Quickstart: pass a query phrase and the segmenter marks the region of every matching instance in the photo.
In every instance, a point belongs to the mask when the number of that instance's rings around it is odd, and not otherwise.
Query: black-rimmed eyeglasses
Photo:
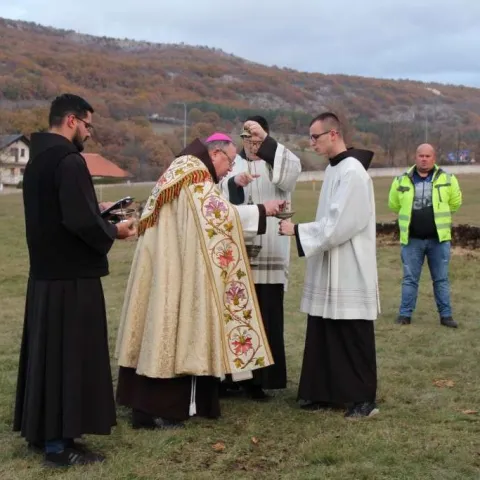
[[[311,141],[316,142],[321,136],[331,133],[329,132],[338,133],[337,131],[333,130],[328,130],[328,131],[318,134],[311,134],[309,137]]]
[[[75,117],[75,118],[83,123],[84,123],[85,127],[91,132],[94,130],[94,126],[88,122],[76,116]]]
[[[233,159],[232,160],[229,156],[224,150],[220,149],[221,152],[225,154],[228,159],[230,166],[233,166],[235,163],[235,158]]]

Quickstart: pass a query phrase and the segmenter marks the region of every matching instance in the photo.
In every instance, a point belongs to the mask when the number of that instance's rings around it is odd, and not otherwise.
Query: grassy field
[[[23,315],[27,267],[21,199],[19,194],[0,196],[0,288],[1,308],[0,345],[0,479],[112,479],[125,480],[168,479],[309,479],[370,480],[391,479],[414,480],[480,479],[480,418],[479,411],[480,345],[480,296],[478,289],[480,256],[475,252],[456,251],[452,259],[451,274],[454,315],[461,325],[457,331],[440,327],[434,303],[428,271],[424,270],[417,310],[410,327],[394,326],[400,294],[401,269],[398,246],[379,246],[378,255],[381,290],[382,314],[376,325],[380,415],[364,421],[346,421],[341,412],[306,413],[297,408],[295,401],[304,343],[305,315],[298,311],[304,272],[304,261],[292,255],[291,280],[285,306],[286,340],[289,381],[287,390],[279,394],[269,404],[259,404],[240,399],[222,401],[222,419],[214,421],[193,418],[183,432],[138,432],[130,428],[126,411],[118,409],[119,424],[110,437],[88,437],[91,445],[107,453],[109,461],[103,465],[55,472],[42,468],[40,456],[27,452],[24,441],[10,431]],[[112,350],[114,345],[124,290],[135,242],[117,242],[110,255],[111,275],[104,279]],[[456,222],[480,225],[478,176],[459,178],[464,192],[464,205],[455,218]],[[294,197],[295,221],[311,220],[316,208],[318,187],[299,185]],[[148,187],[111,187],[103,189],[103,200],[114,200],[127,193],[142,201],[148,194]],[[390,179],[377,179],[375,185],[379,220],[393,220],[385,205]],[[221,441],[226,448],[218,453],[212,447]],[[112,357],[114,377],[118,370]]]

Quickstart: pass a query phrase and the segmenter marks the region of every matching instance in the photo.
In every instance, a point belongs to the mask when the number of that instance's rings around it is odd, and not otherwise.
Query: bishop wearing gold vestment
[[[217,419],[220,413],[218,389],[221,381],[229,373],[235,381],[251,378],[253,371],[274,364],[265,334],[243,237],[266,233],[266,217],[278,213],[284,202],[274,200],[258,205],[235,206],[225,199],[217,186],[218,181],[232,169],[237,149],[228,135],[216,133],[204,142],[197,139],[184,149],[160,178],[152,191],[141,216],[138,227],[139,237],[128,281],[118,334],[116,349],[119,367],[117,402],[132,409],[132,425],[137,428],[176,428],[193,415]]]

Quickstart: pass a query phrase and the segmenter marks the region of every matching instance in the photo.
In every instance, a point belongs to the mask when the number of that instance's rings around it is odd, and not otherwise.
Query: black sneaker
[[[374,402],[364,402],[358,403],[353,405],[345,414],[345,418],[353,419],[360,418],[371,417],[379,413],[379,410]]]
[[[44,462],[45,466],[56,468],[57,467],[67,467],[79,465],[87,465],[104,461],[99,459],[99,457],[94,454],[82,453],[76,449],[70,448],[65,448],[62,452],[58,453],[49,453],[45,454]]]
[[[458,326],[457,322],[454,321],[452,317],[441,317],[440,321],[441,325],[451,328],[457,328]]]
[[[395,322],[396,324],[403,325],[410,325],[411,323],[411,318],[409,317],[402,316],[398,316]]]
[[[91,451],[85,444],[77,442],[73,440],[68,440],[65,445],[66,447],[77,451],[84,455],[90,459],[92,459],[97,462],[101,462],[105,461],[106,457],[102,454]]]
[[[65,447],[70,449],[75,450],[98,462],[103,462],[106,458],[103,454],[92,452],[87,446],[82,443],[79,443],[73,440],[67,440],[65,443]],[[28,449],[34,453],[39,454],[45,454],[45,443],[28,442]]]

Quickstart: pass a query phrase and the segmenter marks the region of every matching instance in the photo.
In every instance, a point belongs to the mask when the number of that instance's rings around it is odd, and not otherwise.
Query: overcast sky
[[[0,17],[24,20],[95,35],[173,43],[184,42],[188,44],[216,47],[244,58],[268,65],[284,66],[304,71],[327,73],[338,73],[387,78],[407,78],[480,87],[480,0],[474,0],[222,0],[82,0],[71,2],[60,0],[0,0]]]

